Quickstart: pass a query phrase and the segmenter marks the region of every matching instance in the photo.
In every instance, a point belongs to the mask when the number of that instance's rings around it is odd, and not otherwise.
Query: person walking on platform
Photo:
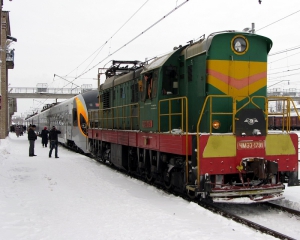
[[[48,142],[48,138],[49,130],[48,132],[47,127],[43,127],[45,128],[41,131],[42,142],[42,146],[45,147],[47,147]]]
[[[55,158],[59,158],[57,153],[58,151],[58,134],[62,133],[60,132],[62,131],[57,130],[55,126],[53,126],[49,133],[50,149],[49,154],[49,158],[51,158],[51,155],[54,148],[55,150]]]
[[[35,130],[36,126],[34,125],[33,125],[29,128],[28,132],[29,148],[29,157],[38,156],[34,154],[34,147],[35,141],[37,138],[37,134],[36,136]]]
[[[16,126],[15,131],[17,137],[19,137],[21,135],[21,131],[20,126]]]

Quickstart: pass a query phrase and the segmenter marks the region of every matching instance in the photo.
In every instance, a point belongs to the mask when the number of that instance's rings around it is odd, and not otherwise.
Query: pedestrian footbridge
[[[56,88],[30,87],[9,87],[8,90],[8,98],[32,98],[37,99],[35,98],[50,99],[67,99],[77,95],[81,93],[93,90],[96,90],[96,88]]]

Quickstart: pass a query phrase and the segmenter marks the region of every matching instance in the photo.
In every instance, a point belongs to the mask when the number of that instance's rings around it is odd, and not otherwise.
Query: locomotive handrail
[[[199,130],[201,121],[208,102],[210,99],[210,106],[209,104],[210,112],[210,123],[211,123],[212,115],[212,99],[215,98],[230,98],[233,100],[233,97],[225,95],[209,95],[211,96],[207,96],[203,104],[203,105],[197,124],[197,130],[196,134],[197,140],[197,164],[198,168],[197,179],[197,185],[199,189],[200,187],[200,146],[199,148],[200,144],[199,134],[200,134]],[[222,115],[228,115],[232,114],[233,129],[234,131],[235,127],[235,122],[234,120],[235,114],[232,113],[237,112],[236,111],[236,102],[237,101],[232,101],[233,108],[231,113],[222,113]],[[211,124],[210,125],[210,135],[212,131],[211,127]]]
[[[171,116],[181,116],[181,127],[182,131],[188,132],[188,98],[186,97],[177,97],[175,98],[171,98],[167,99],[159,100],[158,109],[158,129],[159,133],[161,131],[160,126],[161,128],[161,122],[160,120],[162,116],[169,116],[168,121],[169,129],[168,129],[171,133],[172,127],[172,121]],[[172,112],[172,101],[176,101],[174,100],[182,100],[181,103],[181,112],[173,113]],[[162,114],[161,113],[161,103],[163,102],[168,102],[168,113]],[[185,120],[186,124],[185,129],[184,131],[184,101],[185,103]]]
[[[255,98],[261,98],[265,99],[265,108],[264,110],[262,109],[266,117],[266,132],[267,132],[269,124],[268,123],[268,115],[277,115],[282,116],[282,131],[284,131],[285,129],[285,123],[286,123],[286,131],[289,132],[290,132],[291,128],[291,120],[290,116],[291,110],[291,102],[297,115],[299,120],[300,120],[300,117],[297,109],[291,97],[283,96],[271,96],[267,97],[259,96],[253,96],[251,99],[251,103],[256,106],[256,107],[261,109],[254,101]],[[277,101],[280,100],[284,102],[282,112],[273,113],[268,111],[269,100],[270,101]],[[286,100],[286,104],[285,103]],[[285,108],[286,105],[286,109]]]
[[[108,128],[109,121],[112,121],[112,126],[113,130],[115,128],[114,124],[114,120],[117,120],[117,126],[115,127],[119,128],[119,120],[122,119],[130,119],[130,128],[132,131],[133,123],[133,118],[137,118],[139,123],[140,114],[139,109],[139,103],[132,103],[134,104],[130,104],[119,106],[117,106],[109,108],[101,109],[93,111],[89,111],[93,116],[93,112],[99,111],[98,112],[97,117],[98,115],[98,129],[100,124],[102,128]],[[135,116],[132,115],[132,108],[133,106],[137,106],[137,115]],[[126,116],[126,111],[124,110],[129,107],[130,114]],[[125,129],[125,124],[123,123],[121,127],[121,129]],[[121,108],[121,117],[118,110],[120,110]],[[115,111],[113,110],[116,110],[116,116],[114,115]],[[109,116],[110,111],[111,112],[111,116]]]
[[[285,118],[286,120],[286,125],[287,123],[286,130],[287,132],[290,132],[291,125],[290,123],[291,103],[292,103],[294,109],[297,115],[299,120],[300,120],[300,116],[298,111],[296,107],[292,98],[287,96],[270,96],[267,98],[269,103],[269,101],[276,101],[280,100],[284,102],[282,110],[282,112],[272,113],[274,112],[268,112],[268,115],[278,115],[282,116],[282,131],[284,131],[285,129]],[[286,102],[286,109],[285,106],[285,100]]]
[[[175,98],[171,98],[167,99],[159,100],[158,105],[158,130],[160,133],[160,128],[161,124],[160,120],[162,116],[169,116],[168,122],[169,124],[169,131],[171,134],[172,122],[171,117],[174,116],[181,116],[181,128],[183,132],[185,132],[186,138],[185,140],[186,152],[186,159],[185,163],[186,175],[187,177],[189,172],[188,165],[189,165],[188,156],[188,108],[188,98],[186,97],[177,97]],[[172,101],[176,101],[174,100],[181,100],[181,112],[177,113],[172,113]],[[167,114],[161,114],[161,103],[164,102],[168,102],[168,104],[169,110]],[[184,127],[184,102],[185,104],[185,131],[184,130],[183,125]],[[188,176],[186,179],[186,183],[188,186]]]
[[[209,116],[210,120],[210,123],[212,123],[212,115],[232,115],[232,131],[234,134],[235,130],[235,117],[237,113],[251,102],[251,100],[249,96],[238,96],[234,97],[226,95],[211,95],[206,97],[197,123],[197,130],[196,134],[197,140],[197,163],[198,167],[197,182],[198,187],[200,187],[200,143],[199,139],[200,131],[200,124],[205,110],[209,101],[210,105],[209,106],[210,112]],[[225,112],[213,112],[212,109],[212,104],[213,98],[228,98],[232,99],[232,111]],[[237,102],[236,104],[238,98],[248,99],[248,101],[241,106],[241,107],[237,109]],[[210,124],[210,132],[208,133],[212,134],[212,124]]]

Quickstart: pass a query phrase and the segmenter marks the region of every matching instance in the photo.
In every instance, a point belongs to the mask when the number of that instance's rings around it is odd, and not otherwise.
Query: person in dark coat
[[[21,133],[21,131],[20,126],[16,126],[15,131],[17,137],[19,137]]]
[[[33,125],[29,128],[28,132],[29,148],[29,155],[30,157],[37,156],[34,153],[34,148],[35,140],[37,139],[37,135],[36,135],[35,130],[36,126],[34,125]]]
[[[43,127],[45,128],[41,131],[42,142],[42,146],[45,147],[47,147],[48,142],[48,138],[49,130],[48,132],[47,127]]]
[[[57,130],[55,126],[53,126],[49,133],[50,149],[49,154],[49,158],[51,158],[52,150],[55,149],[55,158],[59,158],[57,153],[58,151],[58,134],[62,133],[60,132],[62,131]]]

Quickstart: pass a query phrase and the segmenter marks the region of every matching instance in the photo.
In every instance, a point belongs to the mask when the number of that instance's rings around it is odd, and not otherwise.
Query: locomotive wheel
[[[146,173],[146,179],[148,182],[152,182],[154,179],[152,174],[150,173],[152,172],[148,173],[148,170]]]
[[[195,193],[195,192],[187,190],[186,192],[188,196],[191,200],[194,200],[196,198]]]
[[[171,179],[167,180],[169,181],[164,180],[164,185],[168,191],[169,190],[173,187],[172,186]]]

